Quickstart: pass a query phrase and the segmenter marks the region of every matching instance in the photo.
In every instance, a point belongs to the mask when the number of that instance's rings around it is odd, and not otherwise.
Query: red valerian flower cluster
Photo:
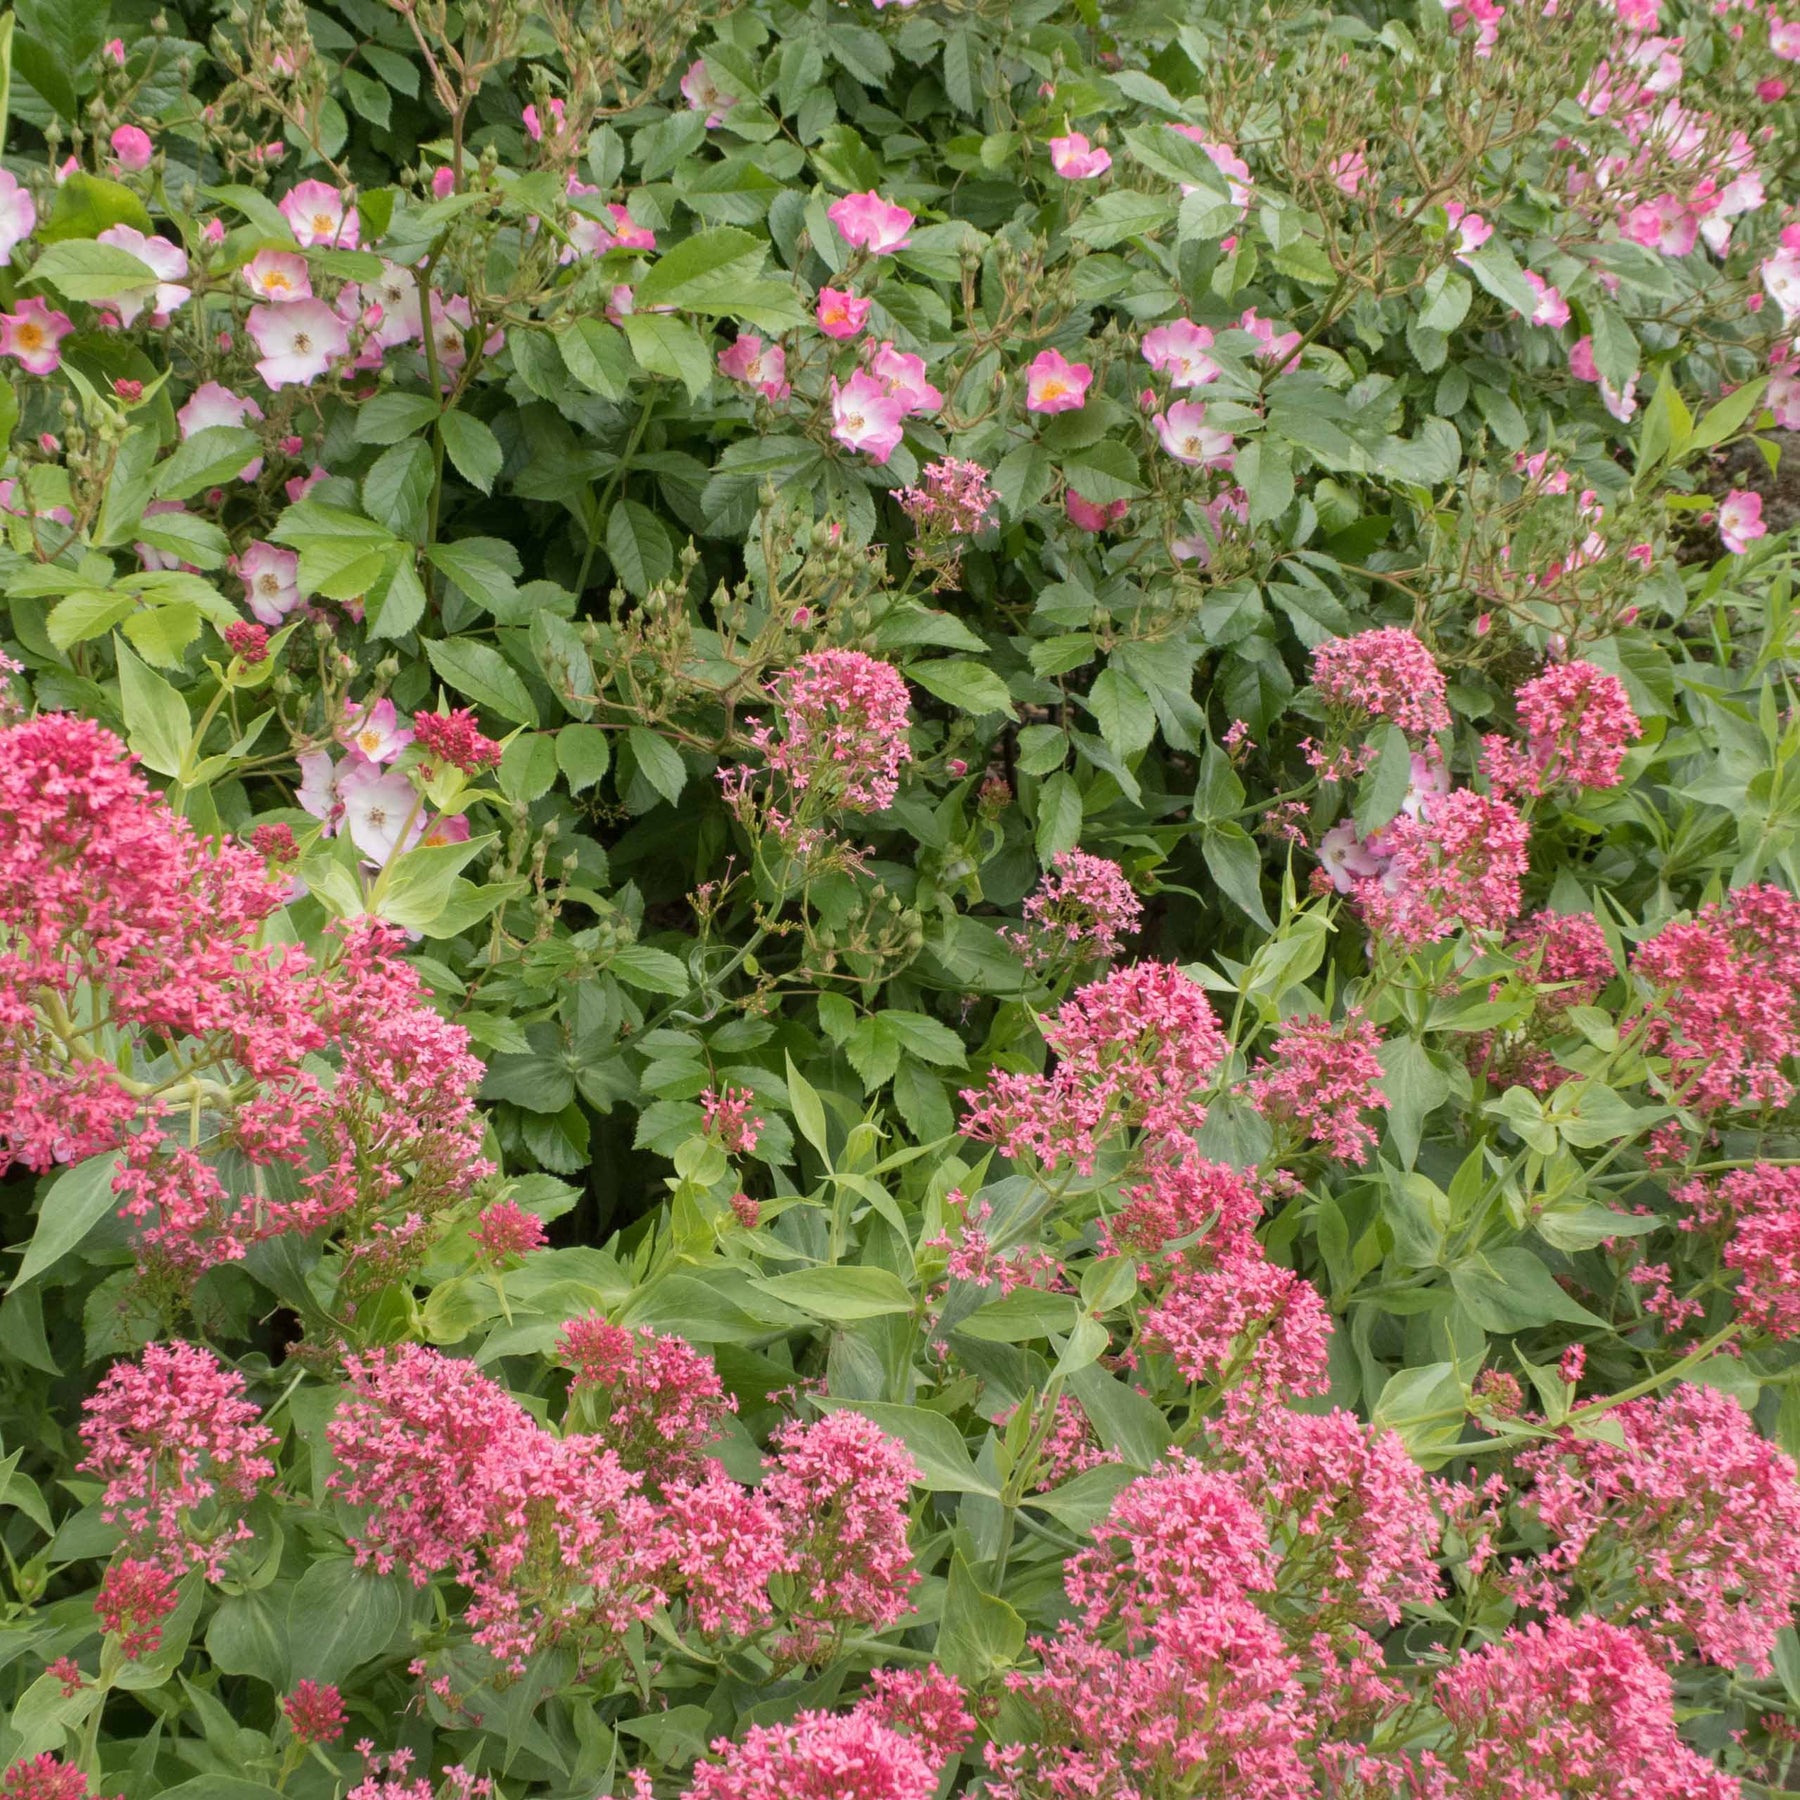
[[[317,963],[298,946],[260,947],[259,930],[282,904],[285,888],[250,848],[203,841],[133,773],[120,741],[90,721],[48,714],[0,732],[0,1157],[37,1170],[122,1148],[115,1189],[138,1228],[141,1260],[180,1289],[265,1236],[337,1226],[365,1235],[404,1187],[411,1212],[427,1217],[462,1198],[487,1172],[472,1094],[482,1072],[463,1032],[430,1009],[416,973],[398,958],[399,935],[371,920],[344,929],[331,959]],[[227,1185],[216,1159],[226,1149],[259,1166],[294,1170],[294,1198]],[[144,1073],[163,1051],[180,1049],[176,1072],[159,1081]],[[338,1063],[335,1082],[320,1081],[307,1060],[331,1053]],[[128,1065],[107,1047],[121,1037],[134,1051]],[[193,1119],[208,1125],[201,1149],[189,1142]]]
[[[1312,674],[1315,687],[1329,703],[1361,718],[1389,720],[1414,737],[1427,739],[1448,728],[1451,723],[1444,678],[1428,648],[1410,631],[1396,627],[1383,627],[1322,643],[1313,653]]]
[[[1109,959],[1121,948],[1121,940],[1138,928],[1143,906],[1117,863],[1074,849],[1055,855],[1051,871],[1023,903],[1024,930],[1002,932],[1031,967],[1042,968],[1065,964],[1076,965]]]
[[[1643,732],[1622,681],[1584,660],[1554,665],[1516,691],[1515,704],[1528,735],[1523,754],[1496,735],[1483,741],[1483,768],[1499,791],[1543,795],[1560,783],[1575,788],[1605,788],[1617,785],[1624,754]]]
[[[1376,1131],[1361,1116],[1366,1110],[1384,1107],[1387,1101],[1378,1084],[1383,1074],[1379,1053],[1381,1038],[1377,1027],[1354,1011],[1338,1022],[1319,1014],[1288,1022],[1275,1039],[1269,1057],[1260,1063],[1248,1090],[1253,1104],[1268,1120],[1293,1126],[1304,1139],[1323,1145],[1329,1154],[1361,1165],[1378,1140]]]
[[[1150,1142],[1182,1139],[1205,1121],[1205,1108],[1196,1097],[1226,1055],[1227,1043],[1203,991],[1172,964],[1142,961],[1078,990],[1043,1028],[1046,1041],[1059,1060],[1052,1075],[998,1070],[984,1087],[962,1094],[970,1109],[962,1127],[966,1136],[996,1143],[1009,1157],[1033,1157],[1048,1170],[1069,1161],[1081,1174],[1091,1174],[1100,1139],[1110,1131],[1137,1130]]]
[[[812,652],[768,685],[778,706],[779,724],[756,727],[751,739],[762,749],[771,768],[780,772],[796,792],[814,794],[824,806],[876,812],[890,806],[898,790],[899,769],[910,759],[910,703],[904,678],[892,666],[855,650],[828,649]]]
[[[1636,950],[1632,972],[1653,990],[1648,1019],[1650,1047],[1670,1060],[1669,1086],[1688,1104],[1705,1110],[1785,1105],[1794,1090],[1784,1067],[1800,1050],[1800,901],[1777,887],[1764,885],[1735,889],[1723,900],[1706,905],[1690,920],[1671,923]]]
[[[619,1655],[627,1629],[664,1607],[682,1606],[700,1631],[747,1634],[780,1625],[772,1651],[790,1662],[819,1660],[853,1627],[882,1631],[902,1613],[913,1583],[906,1498],[916,1471],[903,1449],[860,1414],[840,1413],[782,1429],[770,1476],[760,1490],[740,1487],[699,1451],[726,1410],[715,1380],[702,1381],[688,1348],[629,1334],[623,1346],[592,1320],[569,1332],[564,1351],[578,1367],[578,1401],[598,1430],[553,1432],[472,1364],[414,1344],[348,1358],[351,1394],[326,1430],[337,1465],[328,1483],[347,1505],[367,1509],[350,1542],[357,1560],[385,1573],[399,1568],[420,1586],[445,1573],[468,1592],[473,1640],[515,1674],[537,1649],[567,1643],[587,1665]]]
[[[1690,1211],[1680,1222],[1685,1230],[1716,1230],[1724,1233],[1723,1265],[1739,1277],[1734,1301],[1737,1315],[1750,1328],[1784,1339],[1800,1337],[1800,1166],[1761,1163],[1725,1174],[1714,1187],[1700,1178],[1677,1189],[1673,1197]]]
[[[1527,873],[1529,826],[1507,801],[1465,788],[1432,799],[1422,819],[1399,817],[1385,833],[1390,861],[1381,879],[1360,882],[1355,890],[1372,932],[1403,949],[1419,948],[1461,927],[1473,932],[1502,930],[1517,915],[1522,905],[1521,879]]]

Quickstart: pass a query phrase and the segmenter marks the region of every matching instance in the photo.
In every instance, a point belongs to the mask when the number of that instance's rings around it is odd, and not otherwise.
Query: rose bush
[[[8,368],[0,494],[0,1172],[15,1263],[0,1311],[0,1789],[9,1800],[470,1800],[474,1796],[1070,1800],[1767,1795],[1800,1786],[1800,749],[1788,436],[1800,428],[1800,17],[1759,0],[1157,5],[499,0],[16,2],[0,26],[0,358]]]

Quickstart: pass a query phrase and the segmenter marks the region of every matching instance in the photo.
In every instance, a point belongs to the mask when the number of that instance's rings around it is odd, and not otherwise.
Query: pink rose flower
[[[42,376],[52,374],[60,365],[60,341],[75,329],[73,321],[61,312],[51,311],[40,297],[31,297],[20,302],[16,314],[0,314],[0,356],[12,356],[29,373]]]
[[[1205,425],[1206,409],[1201,402],[1178,402],[1155,416],[1155,422],[1162,445],[1169,455],[1188,466],[1229,469],[1233,460],[1233,441],[1229,433]]]
[[[356,248],[361,240],[358,215],[337,189],[322,181],[308,180],[298,184],[277,204],[301,247],[317,246]]]
[[[1026,405],[1029,411],[1045,414],[1054,414],[1083,408],[1088,388],[1093,378],[1093,369],[1085,363],[1070,364],[1055,348],[1045,348],[1026,369],[1027,384]]]
[[[9,262],[16,247],[30,235],[37,223],[36,207],[31,195],[10,171],[0,169],[0,265]]]
[[[785,352],[780,345],[765,344],[757,334],[745,333],[717,357],[720,371],[729,378],[758,389],[768,400],[775,401],[785,398],[791,390],[785,378]]]
[[[152,138],[138,126],[121,125],[112,132],[110,141],[114,156],[120,168],[133,173],[147,169],[152,159],[154,148]]]
[[[309,268],[304,258],[297,254],[264,248],[240,271],[250,291],[263,300],[280,303],[312,297]]]
[[[902,439],[906,409],[901,400],[867,372],[858,369],[841,388],[834,382],[832,388],[833,437],[848,448],[865,452],[878,464],[885,464]]]
[[[1083,133],[1073,132],[1066,136],[1050,138],[1049,145],[1052,166],[1056,173],[1070,180],[1091,179],[1104,173],[1111,167],[1112,159],[1107,149],[1093,146]]]
[[[348,355],[348,326],[326,302],[315,298],[274,305],[260,305],[251,309],[246,327],[261,354],[255,366],[271,390],[309,383],[321,376],[334,359]]]
[[[873,254],[890,254],[906,246],[910,240],[908,234],[915,221],[911,212],[871,191],[843,197],[827,208],[828,217],[851,247],[867,249]]]
[[[821,288],[817,298],[815,316],[820,329],[829,337],[842,340],[856,336],[863,329],[872,303],[870,299],[826,286]]]
[[[1767,535],[1768,527],[1762,516],[1763,497],[1755,491],[1732,490],[1718,510],[1718,524],[1721,540],[1727,552],[1741,555],[1752,542]]]
[[[1154,370],[1168,378],[1173,386],[1180,388],[1199,387],[1218,378],[1220,366],[1206,353],[1215,343],[1212,331],[1185,318],[1180,318],[1154,328],[1143,336],[1140,352]]]

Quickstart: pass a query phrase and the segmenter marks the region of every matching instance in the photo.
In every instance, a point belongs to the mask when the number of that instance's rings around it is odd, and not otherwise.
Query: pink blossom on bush
[[[61,341],[76,328],[68,315],[50,309],[40,297],[32,296],[19,301],[13,314],[0,313],[0,355],[13,357],[27,373],[45,377],[53,373],[61,366]]]
[[[1719,508],[1718,517],[1721,542],[1726,551],[1733,554],[1743,554],[1748,548],[1750,543],[1766,535],[1769,528],[1762,516],[1762,495],[1753,491],[1732,490]]]
[[[1378,1137],[1361,1115],[1388,1104],[1381,1089],[1380,1032],[1365,1016],[1353,1011],[1337,1022],[1318,1014],[1287,1023],[1274,1041],[1269,1057],[1259,1064],[1248,1091],[1257,1110],[1274,1121],[1292,1123],[1304,1138],[1324,1146],[1328,1154],[1361,1165]]]
[[[1111,167],[1112,157],[1104,148],[1093,146],[1083,133],[1072,132],[1062,137],[1052,137],[1048,142],[1053,170],[1059,175],[1070,180],[1091,179],[1104,173]]]
[[[141,172],[149,166],[154,153],[154,145],[148,134],[139,127],[127,124],[116,127],[109,140],[118,167],[128,172]]]
[[[831,387],[832,437],[850,449],[864,451],[878,464],[885,464],[902,440],[907,409],[905,402],[866,371],[858,369],[840,387],[834,380]]]
[[[744,333],[727,349],[719,353],[718,364],[721,372],[731,379],[755,388],[768,400],[777,401],[785,397],[790,390],[785,377],[785,352],[779,344],[767,344],[755,333]]]
[[[1219,378],[1220,367],[1206,352],[1213,348],[1214,336],[1211,330],[1180,318],[1154,328],[1145,334],[1141,343],[1141,354],[1154,370],[1166,376],[1178,388],[1202,386]]]
[[[837,339],[847,339],[855,336],[863,330],[873,301],[850,292],[824,286],[819,290],[815,308],[816,321],[824,334]]]
[[[347,325],[327,303],[316,298],[252,307],[245,324],[260,354],[255,367],[270,389],[309,384],[325,372],[332,362],[348,354],[349,340]]]
[[[878,193],[871,191],[850,195],[833,202],[826,213],[848,245],[880,255],[891,254],[907,246],[915,216],[903,207],[888,201]]]
[[[1088,388],[1093,378],[1093,369],[1085,363],[1070,364],[1055,348],[1041,350],[1027,368],[1026,406],[1030,412],[1053,414],[1080,409],[1084,404]]]
[[[1153,419],[1163,448],[1175,460],[1189,466],[1218,469],[1231,468],[1233,460],[1233,440],[1229,432],[1207,426],[1205,404],[1195,401],[1176,402]]]
[[[1434,802],[1426,820],[1397,819],[1385,834],[1391,857],[1382,879],[1361,884],[1357,893],[1372,930],[1403,947],[1416,947],[1449,934],[1458,927],[1477,932],[1499,930],[1518,914],[1522,901],[1521,880],[1528,867],[1529,826],[1513,807],[1504,800],[1462,788]]]
[[[0,170],[0,265],[10,262],[13,252],[33,233],[37,223],[36,206],[30,193],[10,170]]]
[[[318,180],[307,180],[296,185],[277,203],[300,247],[357,248],[360,242],[360,226],[356,209],[347,205],[344,195],[329,184]]]
[[[904,678],[890,665],[855,651],[830,649],[811,652],[768,686],[779,707],[780,728],[760,727],[751,735],[772,766],[799,792],[816,792],[826,803],[863,811],[883,811],[897,794],[900,768],[910,760],[910,702]]]

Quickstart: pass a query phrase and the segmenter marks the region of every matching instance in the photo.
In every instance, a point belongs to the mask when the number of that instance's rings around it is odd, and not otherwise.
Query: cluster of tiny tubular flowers
[[[1518,1462],[1531,1484],[1521,1504],[1551,1540],[1545,1552],[1513,1570],[1508,1580],[1523,1600],[1548,1610],[1578,1591],[1590,1609],[1654,1635],[1692,1641],[1703,1658],[1729,1670],[1742,1664],[1767,1675],[1776,1638],[1800,1600],[1800,1474],[1793,1460],[1762,1437],[1734,1398],[1713,1389],[1685,1383],[1665,1396],[1648,1396],[1613,1408],[1622,1443],[1567,1433],[1523,1453]]]
[[[903,510],[924,538],[971,537],[987,522],[998,500],[989,482],[988,472],[982,465],[953,458],[945,458],[925,465],[920,486],[901,488],[898,498]]]
[[[1268,1119],[1293,1125],[1305,1139],[1323,1146],[1328,1154],[1360,1165],[1379,1139],[1362,1114],[1388,1103],[1378,1084],[1383,1072],[1379,1056],[1381,1033],[1366,1017],[1354,1011],[1337,1022],[1319,1014],[1288,1022],[1274,1040],[1269,1056],[1259,1064],[1248,1089],[1253,1106]]]
[[[1643,730],[1621,680],[1585,661],[1556,664],[1515,692],[1515,703],[1528,737],[1523,753],[1495,734],[1483,739],[1482,768],[1498,792],[1543,795],[1558,786],[1602,789],[1618,785],[1624,755]]]
[[[706,1089],[700,1097],[706,1130],[729,1155],[748,1155],[754,1153],[765,1125],[762,1117],[752,1112],[756,1096],[748,1089],[727,1085],[722,1090]]]
[[[1752,1329],[1780,1339],[1800,1338],[1800,1166],[1761,1163],[1727,1173],[1715,1184],[1699,1178],[1676,1189],[1673,1198],[1687,1210],[1680,1223],[1684,1230],[1723,1233],[1722,1262],[1739,1278],[1734,1297],[1735,1315]]]
[[[1306,1732],[1299,1662],[1257,1600],[1278,1581],[1279,1564],[1260,1510],[1228,1475],[1177,1456],[1122,1491],[1089,1549],[1069,1561],[1064,1582],[1075,1614],[1050,1638],[1034,1639],[1040,1670],[1008,1675],[1006,1684],[1033,1724],[1016,1742],[986,1746],[987,1788],[1001,1800],[1075,1800],[1098,1793],[1207,1793],[1243,1800],[1299,1800],[1315,1791],[1301,1756]]]
[[[254,850],[202,840],[132,771],[122,743],[91,721],[50,714],[0,731],[0,923],[8,937],[0,968],[0,1167],[17,1159],[35,1170],[124,1147],[114,1187],[138,1227],[141,1259],[185,1287],[209,1266],[242,1257],[249,1243],[285,1231],[312,1231],[354,1215],[363,1228],[406,1181],[417,1209],[429,1214],[466,1195],[487,1172],[472,1095],[482,1073],[463,1032],[430,1009],[416,973],[399,958],[400,935],[372,920],[344,928],[335,960],[317,964],[299,947],[258,947],[257,935],[286,892]],[[163,1136],[163,1119],[199,1104],[215,1124],[218,1143],[256,1164],[293,1166],[300,1191],[291,1201],[231,1195],[208,1157]],[[95,1045],[106,1032],[124,1034],[149,1063],[163,1046],[185,1046],[192,1092],[168,1093],[128,1079]],[[329,1092],[304,1063],[334,1051],[339,1073]]]
[[[846,1714],[802,1710],[787,1724],[752,1726],[741,1741],[718,1740],[711,1746],[717,1761],[699,1765],[683,1800],[930,1800],[939,1787],[939,1771],[966,1748],[975,1733],[958,1681],[930,1668],[878,1671],[868,1690]]]
[[[92,1790],[86,1777],[79,1768],[47,1751],[32,1758],[13,1762],[0,1777],[0,1800],[91,1800]]]
[[[1102,961],[1117,954],[1124,938],[1138,929],[1143,907],[1122,870],[1113,861],[1075,849],[1055,855],[1051,870],[1021,906],[1025,929],[1003,931],[1030,967],[1039,968]]]
[[[1197,1096],[1229,1050],[1204,991],[1171,963],[1145,962],[1126,966],[1077,991],[1041,1029],[1058,1062],[1053,1074],[996,1071],[984,1087],[962,1093],[969,1110],[962,1125],[965,1136],[996,1143],[1010,1158],[1032,1157],[1051,1170],[1067,1162],[1084,1175],[1092,1172],[1101,1141],[1110,1133],[1135,1128],[1151,1142],[1184,1137],[1204,1123],[1205,1109]]]
[[[779,711],[779,726],[758,726],[750,735],[772,768],[781,773],[796,791],[817,794],[827,805],[861,811],[882,811],[896,798],[900,768],[910,759],[910,703],[904,678],[890,665],[856,650],[828,649],[810,653],[768,685]]]
[[[441,713],[420,710],[412,718],[413,745],[431,761],[451,766],[469,775],[499,763],[502,745],[481,733],[473,710],[460,708]]]
[[[367,1509],[349,1541],[358,1562],[384,1572],[402,1568],[418,1586],[444,1575],[468,1590],[473,1641],[515,1674],[536,1649],[568,1642],[585,1662],[616,1655],[625,1631],[660,1608],[679,1605],[700,1632],[753,1634],[775,1621],[774,1589],[788,1593],[780,1652],[786,1661],[811,1661],[856,1626],[882,1631],[900,1615],[917,1577],[911,1566],[906,1498],[916,1471],[903,1449],[860,1414],[839,1413],[781,1430],[769,1479],[755,1491],[730,1480],[702,1451],[728,1408],[715,1378],[703,1379],[688,1346],[631,1333],[622,1347],[595,1321],[578,1321],[564,1343],[579,1380],[573,1415],[597,1419],[597,1431],[553,1433],[473,1364],[415,1345],[349,1358],[350,1395],[326,1430],[337,1465],[329,1483],[346,1505]]]
[[[82,1471],[102,1479],[101,1516],[123,1533],[123,1554],[109,1571],[95,1606],[107,1628],[120,1631],[131,1654],[151,1652],[160,1638],[160,1621],[176,1604],[178,1582],[191,1571],[219,1580],[233,1546],[250,1536],[241,1514],[276,1473],[269,1454],[277,1440],[262,1424],[239,1373],[199,1346],[149,1344],[137,1361],[116,1363],[84,1405]]]
[[[1444,1757],[1419,1751],[1415,1790],[1427,1800],[1479,1795],[1497,1800],[1608,1800],[1617,1795],[1641,1800],[1738,1800],[1741,1787],[1680,1740],[1676,1729],[1672,1678],[1638,1634],[1590,1614],[1512,1628],[1500,1641],[1465,1654],[1439,1677],[1433,1697],[1455,1736]]]
[[[470,1230],[470,1239],[487,1260],[497,1263],[522,1257],[544,1246],[548,1241],[545,1225],[541,1219],[523,1209],[515,1202],[507,1200],[489,1206],[483,1210]]]
[[[1736,888],[1722,900],[1705,905],[1691,920],[1673,922],[1635,950],[1631,971],[1654,991],[1648,1014],[1648,1042],[1653,1052],[1669,1057],[1671,1084],[1691,1106],[1705,1110],[1784,1105],[1794,1090],[1783,1067],[1800,1051],[1800,901],[1775,886]]]
[[[725,1393],[713,1363],[680,1338],[614,1325],[594,1313],[570,1321],[562,1328],[557,1356],[572,1369],[573,1416],[593,1425],[629,1469],[641,1475],[653,1490],[678,1479],[697,1480],[708,1472],[707,1448],[722,1436],[736,1399]]]
[[[1412,950],[1450,934],[1459,926],[1473,932],[1502,930],[1519,913],[1522,903],[1522,880],[1528,868],[1529,825],[1506,800],[1465,788],[1434,798],[1424,819],[1398,818],[1386,832],[1391,858],[1383,877],[1358,882],[1355,893],[1372,932],[1400,948]]]
[[[341,1737],[346,1724],[346,1716],[339,1689],[333,1685],[302,1678],[282,1701],[282,1709],[297,1740],[306,1745],[335,1743]]]
[[[1444,678],[1426,645],[1412,632],[1400,627],[1383,627],[1322,643],[1312,654],[1312,676],[1315,687],[1328,702],[1363,718],[1389,720],[1414,737],[1431,738],[1451,725]]]

